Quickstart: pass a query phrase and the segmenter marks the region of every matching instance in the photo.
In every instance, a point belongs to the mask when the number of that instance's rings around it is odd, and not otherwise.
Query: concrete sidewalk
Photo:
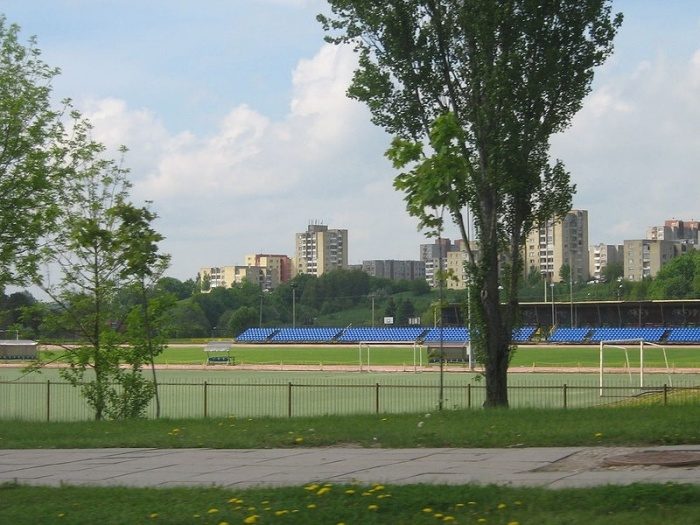
[[[0,483],[15,481],[24,484],[57,486],[61,484],[146,487],[211,486],[233,487],[302,485],[310,482],[412,484],[416,483],[455,484],[477,483],[558,488],[641,482],[700,483],[700,466],[671,467],[658,465],[610,467],[605,464],[606,458],[642,451],[655,451],[667,454],[687,453],[697,457],[700,453],[700,445],[634,448],[570,447],[507,449],[407,449],[315,448],[229,450],[211,449],[84,449],[0,450]]]

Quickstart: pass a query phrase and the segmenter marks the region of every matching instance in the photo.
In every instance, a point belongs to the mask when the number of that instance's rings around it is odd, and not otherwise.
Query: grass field
[[[288,345],[276,346],[260,345],[258,346],[234,346],[230,353],[239,364],[332,364],[359,365],[359,346],[300,346]],[[520,346],[515,353],[510,366],[538,367],[597,367],[599,363],[599,347],[542,347]],[[412,366],[413,362],[427,364],[427,351],[423,348],[419,357],[411,346],[403,347],[388,347],[372,346],[369,351],[370,364],[379,365]],[[156,360],[161,364],[203,364],[207,357],[202,346],[178,346],[168,347]],[[673,346],[665,348],[670,368],[700,368],[700,347],[680,347]],[[645,367],[665,367],[663,353],[658,348],[645,348]],[[625,354],[622,350],[610,349],[605,352],[605,365],[613,367],[621,367],[625,365]],[[631,345],[627,353],[632,367],[639,366],[639,348]],[[44,359],[56,359],[61,352],[42,352]],[[367,364],[367,349],[363,349],[362,354],[363,363]]]

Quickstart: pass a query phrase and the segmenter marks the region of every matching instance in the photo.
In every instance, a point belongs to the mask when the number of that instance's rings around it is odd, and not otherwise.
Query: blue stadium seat
[[[669,342],[700,343],[700,327],[684,327],[680,328],[672,328],[669,333],[667,340]]]
[[[590,328],[556,328],[550,335],[548,339],[549,342],[558,343],[582,343],[591,330]]]
[[[248,328],[235,339],[239,342],[264,342],[268,340],[278,329],[276,328]]]

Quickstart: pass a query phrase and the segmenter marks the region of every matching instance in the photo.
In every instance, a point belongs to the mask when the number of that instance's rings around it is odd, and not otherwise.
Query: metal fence
[[[289,381],[267,381],[248,382],[230,381],[164,382],[158,384],[162,418],[242,417],[285,417],[434,411],[441,402],[444,409],[480,409],[485,399],[484,383],[447,384],[441,390],[438,384],[355,382],[337,380],[293,382]],[[546,408],[555,409],[613,405],[648,404],[700,404],[700,382],[694,380],[684,384],[663,385],[641,388],[637,386],[607,386],[602,390],[595,384],[548,384],[532,385],[512,384],[508,386],[509,402],[512,408]],[[0,419],[59,421],[89,420],[95,416],[77,388],[63,381],[41,381],[0,381]],[[155,418],[155,407],[153,401],[147,411],[146,417]]]

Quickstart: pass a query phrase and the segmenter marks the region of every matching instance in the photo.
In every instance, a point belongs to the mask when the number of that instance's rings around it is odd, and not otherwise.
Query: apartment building
[[[447,265],[447,253],[456,252],[460,251],[460,245],[461,241],[452,242],[449,238],[441,238],[430,244],[420,244],[420,251],[419,260],[424,263],[425,271],[425,279],[431,287],[437,287],[437,282],[436,275],[440,268],[446,269]]]
[[[460,249],[456,251],[451,251],[447,253],[445,268],[447,272],[446,285],[447,289],[467,289],[468,277],[466,269],[466,263],[469,259],[465,249]],[[469,244],[476,261],[479,261],[480,254],[478,242],[473,241]],[[460,241],[456,243],[459,248],[463,247],[463,242]],[[501,264],[503,261],[503,257],[501,257]]]
[[[663,226],[654,226],[649,228],[646,233],[646,239],[653,240],[658,240],[677,241],[685,244],[696,245],[700,245],[700,221],[687,221],[675,219],[666,220]]]
[[[624,257],[624,279],[635,281],[640,281],[645,278],[654,277],[662,267],[672,259],[679,253],[680,243],[669,240],[663,240],[642,239],[638,240],[625,240],[623,249]]]
[[[409,260],[366,260],[362,262],[361,270],[373,277],[395,280],[412,280],[425,279],[425,264],[423,261]]]
[[[295,254],[293,262],[293,275],[306,274],[318,276],[330,271],[338,269],[344,269],[348,267],[348,229],[330,229],[325,225],[314,223],[309,225],[306,232],[297,233],[295,237]]]
[[[556,221],[549,220],[535,228],[528,234],[525,245],[524,267],[525,277],[533,269],[543,275],[548,282],[557,283],[561,281],[561,272],[562,266],[567,265],[571,268],[573,280],[579,282],[589,280],[588,227],[588,210],[570,210],[562,220]]]
[[[207,292],[214,288],[220,287],[225,288],[229,288],[235,284],[239,284],[247,282],[262,286],[265,279],[265,268],[257,266],[222,266],[220,267],[202,267],[199,272],[199,276],[203,292]]]
[[[603,279],[605,268],[610,264],[623,263],[623,245],[611,245],[602,243],[589,246],[589,264],[590,278],[594,280],[599,281]]]
[[[245,256],[245,265],[249,267],[255,267],[262,268],[264,276],[262,284],[263,290],[271,290],[277,287],[281,283],[289,281],[292,275],[292,261],[287,255],[273,254],[251,254]]]

